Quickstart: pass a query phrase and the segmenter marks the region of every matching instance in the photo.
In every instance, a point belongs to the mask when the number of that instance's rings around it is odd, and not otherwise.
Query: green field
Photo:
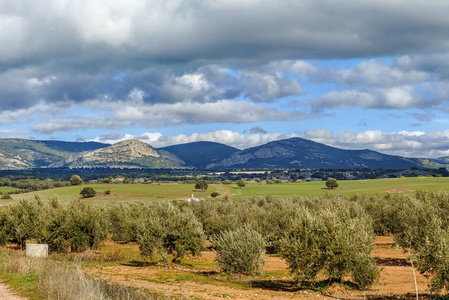
[[[351,195],[356,194],[383,194],[393,190],[406,191],[424,190],[429,192],[441,189],[449,190],[449,178],[442,178],[416,177],[412,178],[378,179],[372,180],[353,180],[339,181],[339,187],[333,190],[326,188],[324,181],[296,183],[270,184],[248,184],[243,188],[239,188],[235,185],[209,184],[209,189],[204,192],[196,191],[193,184],[88,184],[58,188],[23,194],[12,195],[14,200],[31,198],[37,195],[42,199],[48,199],[53,196],[57,196],[60,200],[71,200],[78,197],[82,187],[92,186],[99,194],[95,197],[87,200],[96,203],[108,203],[128,201],[163,201],[185,199],[193,195],[197,198],[205,198],[215,191],[219,192],[222,196],[227,195],[233,198],[243,198],[268,195],[277,196],[313,196],[331,194]],[[111,190],[110,196],[103,193],[107,190]],[[2,203],[10,203],[10,200]]]
[[[19,189],[11,187],[0,187],[0,192],[4,194],[11,192],[18,191],[19,191]]]
[[[339,187],[335,189],[327,189],[324,181],[296,183],[278,184],[247,184],[246,187],[240,189],[236,185],[231,186],[233,190],[234,197],[248,197],[260,195],[287,196],[309,196],[331,194],[351,195],[358,194],[382,194],[396,189],[433,191],[441,189],[449,190],[449,178],[437,177],[416,177],[412,178],[377,179],[371,180],[345,180],[339,181]]]
[[[22,199],[31,198],[36,195],[45,200],[56,195],[61,200],[70,200],[80,197],[80,192],[83,187],[93,187],[97,193],[96,197],[87,200],[100,203],[109,202],[138,201],[158,201],[183,199],[189,197],[193,194],[197,198],[204,198],[210,195],[210,193],[215,191],[215,187],[211,184],[206,192],[195,191],[194,184],[82,184],[84,185],[71,186],[45,190],[23,194],[12,195],[15,200]],[[110,195],[103,194],[108,190],[110,191]]]

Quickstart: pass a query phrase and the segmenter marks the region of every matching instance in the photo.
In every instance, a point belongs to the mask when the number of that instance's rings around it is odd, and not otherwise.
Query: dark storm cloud
[[[444,55],[435,54],[433,60],[418,60],[420,54],[441,53],[449,50],[447,13],[449,9],[443,1],[421,3],[406,1],[344,1],[304,0],[300,1],[236,0],[201,1],[155,0],[103,1],[16,0],[0,2],[0,74],[0,110],[14,110],[30,107],[43,100],[47,102],[82,102],[94,99],[123,100],[136,88],[142,91],[144,101],[151,104],[189,102],[208,103],[241,97],[257,102],[269,102],[303,93],[301,82],[287,74],[306,76],[316,71],[308,64],[294,64],[295,60],[355,58],[404,55],[412,57],[411,62],[404,58],[395,66],[383,66],[374,61],[345,72],[334,72],[330,75],[336,83],[355,85],[368,83],[378,89],[374,99],[362,91],[333,93],[319,98],[318,104],[330,107],[342,107],[342,101],[349,101],[350,106],[359,106],[358,98],[364,99],[370,107],[400,108],[418,106],[422,103],[420,96],[403,87],[394,88],[395,84],[414,84],[427,78],[426,71],[438,69],[438,62],[444,60]],[[408,97],[405,107],[397,101],[395,91]],[[439,73],[443,76],[449,70],[449,66]]]
[[[20,61],[24,58],[31,59],[35,58],[52,60],[62,58],[67,64],[72,60],[68,57],[78,56],[81,63],[118,59],[117,64],[136,65],[149,62],[170,63],[206,60],[223,62],[244,60],[265,61],[284,59],[335,58],[386,56],[448,50],[447,33],[449,25],[446,21],[448,7],[444,1],[428,1],[424,3],[405,1],[319,1],[311,0],[293,1],[243,0],[201,1],[155,0],[151,1],[135,0],[125,2],[113,1],[75,1],[67,3],[54,0],[33,1],[20,0],[1,4],[3,31],[8,30],[11,34],[1,38],[11,46],[0,52],[1,61]]]

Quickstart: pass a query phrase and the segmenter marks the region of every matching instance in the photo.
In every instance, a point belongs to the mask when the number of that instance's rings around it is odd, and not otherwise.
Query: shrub
[[[263,256],[265,252],[265,248],[266,244],[264,239],[261,234],[250,228],[250,227],[246,225],[244,226],[232,231],[226,230],[215,236],[212,240],[217,253],[216,261],[217,261],[220,268],[225,272],[236,273],[253,274],[258,272],[261,270],[263,263]]]
[[[105,193],[105,195],[110,195],[111,193],[111,191],[110,190],[106,190]]]
[[[96,195],[96,191],[91,187],[86,187],[82,189],[80,193],[84,199],[85,198],[94,197]]]
[[[80,185],[84,182],[83,181],[80,177],[79,175],[72,175],[70,179],[70,181],[69,179],[71,185]]]
[[[2,199],[13,199],[11,195],[7,194],[5,194],[0,197]]]
[[[244,187],[246,186],[246,182],[242,179],[240,179],[236,181],[237,186],[240,188]]]
[[[214,198],[220,195],[219,194],[218,192],[212,192],[211,195],[211,197],[215,197]]]

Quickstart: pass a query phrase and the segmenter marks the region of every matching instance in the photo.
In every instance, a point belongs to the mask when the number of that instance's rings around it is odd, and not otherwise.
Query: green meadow
[[[11,187],[0,187],[0,191],[2,194],[6,194],[6,193],[18,191],[19,189]]]
[[[268,184],[248,184],[243,188],[239,188],[235,185],[209,184],[208,190],[204,192],[194,190],[194,184],[102,184],[87,184],[64,187],[22,194],[11,195],[15,200],[31,198],[37,195],[42,199],[48,199],[56,195],[61,200],[70,200],[80,197],[79,193],[83,187],[90,186],[96,190],[97,196],[87,200],[95,203],[107,203],[133,201],[158,201],[185,200],[193,194],[196,198],[208,198],[212,192],[216,191],[222,196],[228,196],[232,198],[243,198],[269,195],[282,197],[297,196],[322,196],[328,194],[352,195],[357,194],[383,194],[389,192],[405,192],[419,190],[424,190],[429,192],[441,189],[449,190],[449,178],[437,177],[417,177],[413,178],[378,179],[368,180],[339,180],[339,187],[334,189],[327,189],[324,181],[296,183]],[[107,190],[111,191],[109,195],[104,194]],[[10,200],[2,203],[10,203]]]
[[[38,196],[42,199],[47,199],[56,196],[61,200],[70,200],[80,197],[80,191],[85,187],[93,187],[97,193],[96,197],[88,198],[88,201],[101,203],[106,202],[141,201],[157,201],[176,200],[189,198],[192,194],[197,198],[206,198],[210,193],[215,191],[215,187],[210,184],[208,190],[204,192],[198,191],[194,189],[194,184],[118,184],[102,184],[85,184],[51,189],[22,194],[12,195],[15,200],[30,198]],[[104,194],[106,191],[110,191],[109,195]]]
[[[449,178],[437,177],[410,177],[408,178],[374,179],[372,180],[344,180],[338,181],[340,187],[332,189],[327,188],[324,181],[307,182],[297,183],[271,184],[248,184],[243,188],[239,188],[235,185],[232,186],[234,197],[248,197],[261,195],[284,196],[316,196],[330,194],[352,195],[357,194],[383,194],[389,192],[399,192],[421,190],[429,191],[429,192],[441,189],[449,190]]]

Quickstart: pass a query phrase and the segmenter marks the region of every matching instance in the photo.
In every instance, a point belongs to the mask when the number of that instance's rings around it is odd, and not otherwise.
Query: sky
[[[440,157],[449,155],[449,1],[379,0],[41,0],[0,0],[0,137],[47,140],[116,142],[127,139],[139,139],[156,147],[198,141],[214,141],[242,149],[285,138],[302,137],[342,149],[372,149],[383,153],[411,157]]]

